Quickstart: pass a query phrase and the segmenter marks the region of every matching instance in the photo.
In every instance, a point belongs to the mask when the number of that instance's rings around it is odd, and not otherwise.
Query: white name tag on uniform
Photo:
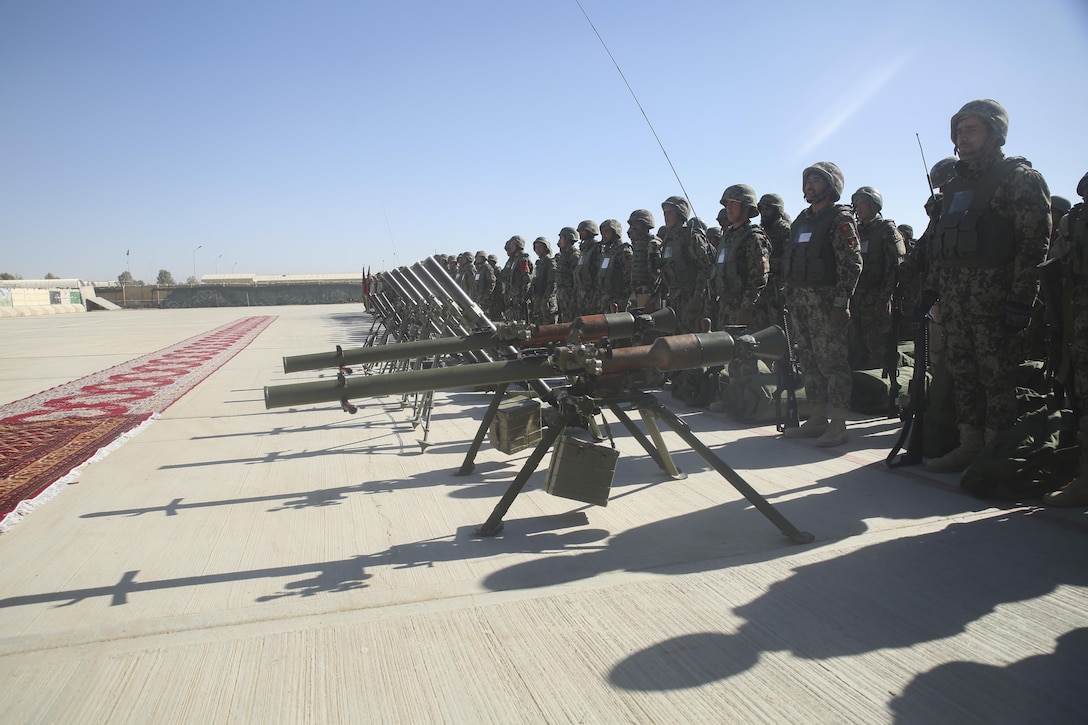
[[[860,245],[860,250],[862,254],[867,254],[869,247],[869,240],[863,238]]]
[[[812,232],[801,232],[798,236],[797,243],[808,243],[812,236]]]
[[[717,263],[720,264],[724,264],[727,258],[728,254],[728,249],[724,248],[719,252]]]
[[[604,257],[602,260],[600,269],[601,268],[603,270],[608,268],[610,263],[610,257]]]

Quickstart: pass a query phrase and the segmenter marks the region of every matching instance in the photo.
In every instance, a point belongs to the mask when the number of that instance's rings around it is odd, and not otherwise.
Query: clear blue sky
[[[575,0],[422,2],[191,0],[187,2],[13,0],[0,4],[0,272],[107,280],[128,269],[150,282],[163,267],[181,281],[195,272],[310,273],[350,271],[409,263],[433,253],[483,249],[500,254],[509,236],[556,238],[559,228],[586,219],[625,218],[635,208],[650,208],[660,220],[660,201],[682,189],[635,102]],[[948,118],[967,100],[990,96],[1006,106],[1011,120],[1006,153],[1028,157],[1057,194],[1076,200],[1075,184],[1088,169],[1088,97],[1082,92],[1088,60],[1088,4],[1082,0],[771,3],[676,0],[670,3],[611,0],[581,0],[647,113],[698,213],[713,224],[722,190],[735,182],[782,194],[792,216],[802,209],[801,170],[816,160],[833,160],[844,170],[847,192],[871,184],[884,193],[886,216],[922,229],[927,188],[915,133],[919,133],[929,165],[952,152]]]

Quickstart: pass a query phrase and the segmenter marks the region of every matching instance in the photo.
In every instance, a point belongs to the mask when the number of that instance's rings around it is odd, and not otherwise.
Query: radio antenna
[[[603,47],[629,91],[645,120],[669,165],[685,197],[692,206],[692,213],[694,214],[694,206],[668,154],[641,103],[616,60],[609,49],[603,38],[593,23],[579,0],[575,0],[579,8]]]

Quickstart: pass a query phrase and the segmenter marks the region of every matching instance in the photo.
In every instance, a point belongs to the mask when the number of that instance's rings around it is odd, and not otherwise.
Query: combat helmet
[[[589,220],[584,220],[578,224],[577,231],[588,231],[591,235],[596,236],[599,234],[599,228],[596,222]]]
[[[875,187],[867,186],[863,186],[853,193],[851,200],[852,203],[859,198],[869,202],[874,208],[878,214],[882,209],[883,202],[881,193]]]
[[[946,185],[955,177],[956,173],[955,166],[957,162],[957,157],[951,156],[942,159],[934,164],[930,172],[930,181],[934,188],[940,188]]]
[[[524,238],[519,235],[515,235],[508,240],[504,246],[514,243],[518,251],[524,251],[526,243]]]
[[[767,193],[761,196],[756,207],[767,206],[777,209],[781,214],[785,211],[784,206],[784,201],[780,195],[773,193]]]
[[[802,176],[802,186],[804,183],[804,179],[811,173],[819,174],[828,184],[832,193],[832,202],[836,202],[841,198],[844,187],[844,177],[838,166],[831,162],[821,161],[815,163],[804,170]]]
[[[618,239],[622,238],[622,225],[618,220],[612,219],[608,219],[601,223],[601,228],[611,228],[616,238]]]
[[[706,229],[706,235],[708,239],[720,240],[723,234],[721,226],[714,226]]]
[[[1051,207],[1053,212],[1063,215],[1067,213],[1071,210],[1072,206],[1071,202],[1063,196],[1053,195],[1051,198]]]
[[[732,200],[745,204],[748,208],[748,217],[753,218],[759,214],[757,206],[758,204],[757,197],[753,188],[745,184],[735,184],[726,188],[721,198],[720,202],[724,207],[728,201]]]
[[[687,199],[682,196],[670,196],[661,204],[663,211],[670,207],[676,210],[681,216],[685,220],[689,219],[691,215],[691,206]]]
[[[1076,190],[1077,194],[1083,198],[1088,198],[1088,173],[1086,173],[1081,179],[1078,183]]]
[[[577,240],[577,234],[576,230],[572,227],[567,226],[562,228],[559,233],[559,238],[565,238],[572,242]]]
[[[634,222],[641,222],[645,224],[648,229],[652,230],[655,225],[655,221],[653,215],[649,210],[643,209],[637,209],[630,214],[627,223],[629,226]]]
[[[1005,144],[1008,128],[1008,114],[1001,104],[991,99],[977,99],[967,103],[951,118],[950,127],[952,144],[956,144],[957,124],[965,117],[974,115],[983,119],[997,138],[997,146],[1001,147]]]

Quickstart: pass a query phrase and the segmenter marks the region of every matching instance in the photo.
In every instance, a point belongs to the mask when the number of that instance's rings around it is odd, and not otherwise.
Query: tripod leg
[[[492,421],[495,417],[508,386],[505,382],[498,385],[475,437],[460,468],[455,475],[464,476],[472,472],[474,468],[474,461]]]
[[[791,523],[754,489],[733,469],[698,439],[686,423],[657,400],[652,409],[653,414],[662,419],[696,452],[705,460],[754,506],[779,528],[782,533],[790,538],[796,543],[809,543],[815,539],[811,533],[800,531]]]
[[[671,476],[676,477],[675,465],[671,466],[674,470],[670,471],[657,447],[650,441],[642,431],[637,428],[629,416],[621,409],[617,405],[609,403],[608,407],[659,467]]]
[[[476,529],[476,535],[481,536],[494,536],[501,532],[504,526],[503,518],[522,489],[545,455],[568,425],[568,420],[564,417],[560,423],[547,428],[543,433],[540,441],[504,494],[485,523]]]

